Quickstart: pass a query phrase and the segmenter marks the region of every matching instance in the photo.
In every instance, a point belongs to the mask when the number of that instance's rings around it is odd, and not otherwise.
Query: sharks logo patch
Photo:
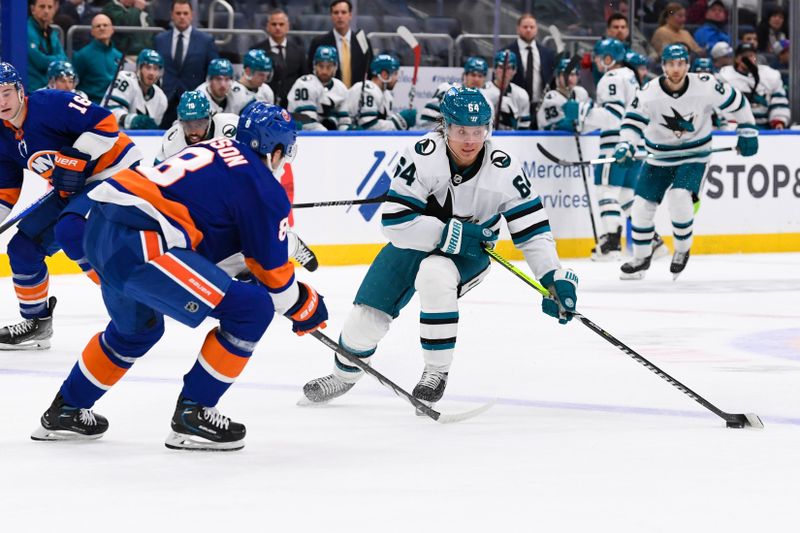
[[[672,108],[673,116],[661,115],[665,122],[661,124],[663,126],[672,131],[677,138],[681,138],[684,133],[689,132],[694,132],[695,128],[693,123],[694,115],[690,114],[686,117],[682,116],[676,109]]]

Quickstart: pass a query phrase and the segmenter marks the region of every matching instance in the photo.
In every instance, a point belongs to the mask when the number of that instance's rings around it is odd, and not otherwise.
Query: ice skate
[[[618,261],[621,257],[621,228],[618,228],[616,232],[612,233],[608,233],[600,236],[598,240],[598,244],[592,251],[591,259],[594,261],[601,262]]]
[[[292,258],[296,260],[302,267],[311,272],[317,270],[318,266],[318,261],[314,253],[296,233],[292,232],[294,238],[296,242],[294,253],[292,254]]]
[[[419,381],[412,391],[412,395],[423,403],[432,408],[442,397],[446,387],[449,372],[445,372],[433,369],[425,368]],[[425,415],[419,410],[415,413],[419,416]]]
[[[99,439],[106,431],[109,425],[106,418],[88,409],[73,407],[66,404],[60,392],[55,398],[48,410],[43,414],[40,420],[40,426],[31,435],[31,440],[44,441],[71,440],[86,440]]]
[[[231,451],[243,449],[246,430],[245,425],[235,422],[218,412],[216,408],[205,407],[184,397],[179,397],[171,424],[172,429],[165,442],[166,448],[205,451]]]
[[[304,398],[300,400],[299,405],[323,404],[328,402],[343,395],[353,387],[355,383],[349,383],[344,381],[335,375],[332,374],[324,377],[314,379],[305,384],[303,388]]]
[[[640,280],[644,278],[646,273],[650,266],[652,256],[641,259],[635,258],[631,261],[624,264],[620,267],[621,272],[620,277],[621,280]]]
[[[658,259],[666,256],[669,254],[669,250],[661,237],[658,233],[654,233],[652,244],[652,259]]]
[[[690,253],[689,251],[685,252],[678,252],[676,251],[673,255],[672,261],[670,265],[670,271],[673,275],[673,280],[677,280],[677,279],[680,274],[685,268],[688,262]]]
[[[0,350],[42,350],[50,348],[50,339],[53,333],[52,324],[52,316],[56,301],[56,297],[50,297],[48,301],[48,315],[44,317],[27,319],[19,323],[0,328]]]

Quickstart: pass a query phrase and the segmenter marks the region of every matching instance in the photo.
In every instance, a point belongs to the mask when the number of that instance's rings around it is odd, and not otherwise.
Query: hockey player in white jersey
[[[495,112],[498,112],[497,107],[501,105],[498,129],[503,130],[514,130],[529,129],[531,124],[531,115],[530,102],[527,92],[521,87],[511,82],[517,70],[518,62],[516,54],[509,50],[502,50],[495,54],[493,77],[492,81],[485,84],[481,91]],[[503,91],[502,103],[500,103],[500,91]],[[503,67],[507,61],[507,67]]]
[[[791,120],[790,107],[780,74],[777,70],[765,65],[758,64],[756,47],[751,43],[742,43],[737,47],[733,65],[725,66],[720,69],[719,76],[729,83],[745,96],[750,104],[758,129],[785,129]]]
[[[612,156],[615,145],[619,142],[620,127],[626,108],[633,100],[639,85],[635,73],[624,64],[626,51],[623,43],[617,39],[605,38],[595,44],[593,54],[594,64],[602,76],[597,85],[595,104],[587,115],[581,127],[584,132],[600,129],[600,157]],[[633,199],[633,192],[638,177],[639,165],[635,164],[624,167],[616,163],[594,166],[595,181],[600,214],[602,235],[598,237],[598,245],[592,251],[592,260],[618,260],[621,253],[621,238],[623,221],[627,218]]]
[[[244,107],[253,100],[250,91],[237,81],[233,80],[234,74],[233,66],[229,60],[224,58],[217,58],[210,61],[207,70],[207,80],[194,89],[204,94],[209,101],[212,114],[221,113],[227,113],[240,114]]]
[[[163,73],[164,61],[159,53],[151,49],[143,49],[138,55],[136,65],[136,72],[121,71],[113,83],[113,87],[109,99],[108,108],[115,116],[121,128],[130,129],[158,129],[168,105],[167,99],[164,92],[157,84]]]
[[[420,340],[424,366],[421,378],[413,391],[413,397],[429,404],[438,401],[444,393],[456,343],[459,318],[459,298],[483,280],[489,270],[489,259],[482,247],[496,240],[502,219],[506,220],[514,245],[521,250],[534,275],[550,290],[552,298],[543,299],[542,310],[562,323],[569,322],[575,309],[578,278],[573,271],[561,268],[547,216],[541,200],[524,174],[519,160],[490,138],[492,111],[484,96],[477,89],[451,88],[442,99],[440,126],[407,148],[399,159],[382,212],[382,229],[389,242],[379,253],[362,282],[340,335],[340,345],[367,363],[392,323],[416,291],[420,302]],[[364,373],[344,359],[335,357],[333,374],[310,381],[304,387],[304,395],[310,403],[324,403],[347,392]]]
[[[80,81],[73,66],[70,62],[62,60],[58,60],[50,63],[47,72],[48,84],[46,88],[67,91],[78,95],[85,99],[88,99],[87,94],[75,88]]]
[[[694,215],[692,193],[698,194],[710,156],[712,124],[711,117],[715,108],[731,113],[738,125],[737,151],[745,157],[754,155],[758,149],[758,133],[748,101],[738,90],[708,74],[689,73],[688,51],[682,44],[665,46],[662,56],[664,75],[652,81],[639,91],[629,107],[621,128],[621,140],[615,148],[614,156],[619,163],[625,165],[632,161],[635,148],[643,138],[650,156],[644,164],[636,187],[632,215],[634,259],[621,267],[621,279],[642,279],[650,265],[655,212],[666,194],[668,200],[675,247],[670,269],[675,279],[683,271],[688,261],[692,242]]]
[[[189,146],[207,140],[220,137],[235,138],[240,116],[228,113],[211,114],[209,101],[200,91],[187,91],[182,94],[177,109],[178,121],[162,136],[162,145],[154,164],[155,166]],[[289,255],[310,272],[318,268],[318,261],[314,253],[293,230],[289,229],[287,233]],[[224,266],[220,265],[224,270],[237,274],[245,270],[244,256],[238,255],[224,261]],[[276,169],[276,178],[281,179]],[[283,172],[282,165],[279,173]]]
[[[547,91],[537,112],[537,123],[541,129],[546,130],[575,131],[579,124],[579,116],[585,116],[591,106],[591,99],[587,91],[582,87],[578,85],[578,74],[575,68],[575,62],[567,58],[563,58],[558,63],[555,70],[556,89]]]
[[[451,83],[445,82],[439,85],[431,99],[425,105],[420,114],[420,123],[421,129],[428,130],[434,129],[437,125],[441,116],[440,109],[441,100],[446,92],[453,87],[463,87],[480,89],[484,87],[488,73],[488,64],[485,59],[477,56],[467,57],[464,66],[462,78],[462,82]]]
[[[348,91],[347,108],[356,128],[382,131],[405,130],[412,129],[416,122],[416,109],[405,109],[398,111],[394,111],[392,91],[397,82],[400,64],[398,59],[392,54],[381,53],[375,56],[370,63],[370,79],[353,85]]]
[[[238,84],[245,89],[246,101],[242,109],[248,104],[253,101],[260,101],[273,104],[275,100],[273,91],[268,84],[271,80],[273,75],[273,63],[271,58],[261,49],[251,49],[245,55],[243,59],[243,72],[239,79]],[[233,90],[237,86],[233,83]]]
[[[339,59],[336,47],[323,45],[316,49],[313,60],[313,73],[298,78],[289,91],[287,109],[298,124],[302,124],[302,130],[313,131],[346,130],[350,127],[351,121],[347,108],[348,89],[341,80],[334,77],[338,67]]]
[[[690,71],[697,74],[701,74],[705,73],[713,76],[718,79],[722,79],[716,71],[712,59],[699,57],[693,60]],[[714,129],[723,130],[735,129],[735,123],[729,124],[725,115],[725,114],[716,109],[712,116],[712,124]]]

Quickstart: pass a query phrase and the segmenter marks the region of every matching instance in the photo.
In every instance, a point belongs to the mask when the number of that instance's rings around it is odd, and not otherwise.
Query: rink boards
[[[759,152],[755,157],[742,158],[731,152],[714,154],[704,181],[701,207],[695,218],[693,254],[800,251],[800,211],[797,207],[800,196],[800,132],[762,133]],[[344,133],[301,133],[298,155],[292,166],[294,178],[294,202],[348,200],[378,196],[387,190],[394,165],[405,147],[420,137],[419,133],[350,132]],[[580,168],[555,166],[538,152],[537,142],[564,159],[578,159],[575,140],[571,135],[543,132],[495,133],[500,147],[521,161],[524,174],[544,201],[561,257],[587,257],[593,244],[587,197]],[[381,233],[379,204],[351,207],[331,207],[294,210],[294,223],[302,238],[314,247],[321,264],[333,265],[369,263],[385,241]],[[130,134],[150,160],[160,147],[160,132]],[[18,207],[26,206],[45,191],[43,180],[28,179]],[[60,255],[51,259],[51,273],[78,272],[77,267]],[[581,139],[584,157],[591,158],[598,155],[598,135],[589,135]],[[671,227],[666,209],[660,208],[656,221],[657,231],[670,241]],[[714,147],[735,146],[735,135],[720,132],[714,138]],[[522,258],[503,233],[500,251],[512,258]],[[588,170],[592,210],[597,215],[597,202],[592,188],[593,170]],[[7,258],[4,253],[0,260],[0,275],[9,275]],[[5,249],[10,233],[0,236],[0,245]]]

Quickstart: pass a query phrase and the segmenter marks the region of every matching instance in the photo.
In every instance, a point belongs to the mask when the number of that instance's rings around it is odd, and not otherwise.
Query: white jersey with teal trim
[[[130,128],[135,115],[143,115],[150,116],[157,126],[161,123],[168,104],[165,94],[159,86],[153,85],[146,96],[143,92],[137,74],[129,71],[121,71],[114,82],[107,108],[113,113],[121,128]]]
[[[254,100],[271,104],[275,104],[274,92],[268,84],[265,83],[261,84],[256,90],[251,89],[244,84],[239,82],[242,87],[246,92],[250,99],[246,102],[248,103]]]
[[[501,114],[498,129],[502,130],[517,129],[529,129],[531,124],[531,114],[529,97],[526,91],[521,87],[513,83],[509,83],[503,96]],[[499,102],[500,94],[500,89],[492,82],[488,82],[480,90],[493,109],[493,115],[496,110]]]
[[[368,79],[364,89],[363,102],[360,106],[362,87],[363,82],[356,83],[348,90],[347,109],[354,122],[363,129],[385,131],[404,130],[403,123],[393,116],[393,95],[391,90],[384,90]]]
[[[437,87],[431,99],[425,105],[420,114],[420,118],[418,126],[422,129],[429,130],[435,128],[441,115],[440,109],[440,105],[445,93],[451,88],[463,87],[463,83],[452,83],[444,82]]]
[[[349,128],[351,121],[347,108],[348,90],[342,81],[334,77],[324,85],[315,74],[307,74],[297,79],[288,93],[288,104],[287,109],[302,126],[302,130],[319,131],[325,131],[329,129],[323,123],[327,123],[334,129],[344,130]]]
[[[582,133],[600,129],[600,155],[608,155],[613,151],[620,138],[620,127],[627,107],[633,100],[639,85],[635,73],[627,67],[621,67],[609,71],[604,74],[598,83],[596,93],[595,104],[588,113],[581,126]]]
[[[157,164],[176,154],[188,146],[186,140],[182,126],[180,121],[176,121],[171,128],[166,131],[162,138],[162,143],[161,148],[153,164]],[[236,134],[239,119],[238,115],[226,113],[218,113],[211,118],[208,132],[204,140],[220,137],[234,138]]]
[[[515,246],[522,251],[531,269],[539,280],[547,272],[560,267],[548,218],[540,198],[525,175],[518,159],[500,148],[491,138],[487,140],[477,160],[471,167],[458,173],[452,171],[444,141],[438,133],[431,132],[404,150],[393,172],[387,201],[383,204],[381,221],[384,234],[396,247],[430,252],[438,248],[447,221],[452,218],[481,225],[496,232],[500,230],[501,218],[505,218]]]
[[[232,81],[231,87],[228,93],[222,100],[218,101],[214,99],[209,90],[208,80],[199,85],[195,90],[202,92],[209,100],[211,113],[212,115],[218,113],[227,113],[240,114],[243,108],[254,99],[253,93],[243,85],[237,81]]]
[[[779,71],[764,65],[758,65],[759,81],[757,85],[753,76],[749,73],[745,75],[741,74],[732,66],[726,66],[720,69],[719,76],[729,83],[745,96],[750,104],[756,125],[763,129],[769,129],[772,121],[780,121],[785,128],[791,121],[789,102],[783,86],[783,82]]]
[[[675,92],[666,90],[661,77],[648,82],[638,93],[629,107],[621,128],[621,139],[636,146],[643,137],[647,151],[658,157],[667,157],[667,159],[648,159],[648,164],[659,166],[673,166],[695,162],[708,163],[712,139],[712,113],[717,109],[732,116],[742,127],[747,124],[754,128],[753,116],[748,103],[741,93],[728,84],[707,73],[689,73],[683,89]],[[681,151],[700,152],[705,155],[668,156]]]
[[[562,107],[569,99],[561,92],[557,90],[551,90],[546,93],[537,112],[537,122],[539,129],[548,130],[553,130],[556,126],[565,116]],[[575,86],[572,90],[574,100],[584,107],[591,103],[591,99],[587,91],[582,86]],[[586,113],[579,113],[579,117],[584,115]]]

